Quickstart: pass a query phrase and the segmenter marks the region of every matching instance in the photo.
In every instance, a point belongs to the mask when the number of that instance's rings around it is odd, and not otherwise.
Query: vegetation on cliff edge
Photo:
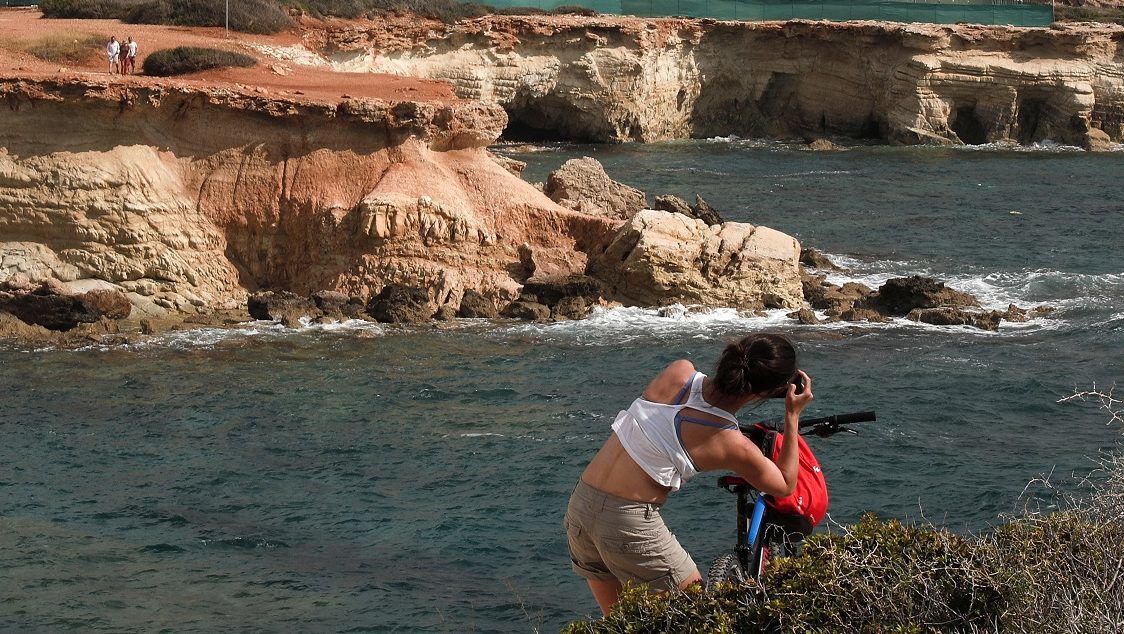
[[[296,9],[314,16],[347,18],[374,17],[392,12],[405,12],[449,23],[491,14],[529,15],[534,14],[574,14],[590,16],[597,15],[594,10],[574,5],[546,11],[532,7],[497,8],[481,3],[452,0],[239,0],[230,4],[230,29],[242,32],[268,34],[277,33],[293,25],[288,10]],[[40,8],[46,18],[117,19],[129,23],[220,27],[226,24],[226,0],[42,0]]]
[[[636,588],[627,589],[618,608],[603,620],[576,622],[566,628],[567,634],[623,632],[922,632],[945,631],[986,632],[1117,632],[1124,621],[1124,513],[1124,454],[1119,450],[1103,459],[1100,469],[1084,482],[1080,499],[1061,495],[1045,479],[1037,483],[1061,509],[1044,515],[1031,506],[990,533],[969,539],[938,528],[912,526],[868,515],[841,533],[812,535],[798,556],[771,560],[761,585],[727,586],[708,592],[697,590],[658,596]],[[1121,423],[1120,401],[1109,393],[1092,392],[1112,414],[1114,422]]]
[[[46,18],[116,19],[135,24],[158,24],[184,26],[225,27],[227,17],[225,0],[42,0],[40,8]],[[289,15],[273,0],[239,0],[229,4],[229,23],[232,30],[243,32],[263,34],[277,33],[292,25]]]
[[[30,54],[39,59],[55,63],[78,64],[88,60],[104,47],[110,37],[96,34],[80,33],[53,33],[29,40],[8,41],[0,42],[0,48],[25,52]]]

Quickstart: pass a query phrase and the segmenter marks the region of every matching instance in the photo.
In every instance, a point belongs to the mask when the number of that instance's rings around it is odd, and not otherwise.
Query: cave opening
[[[554,143],[571,141],[575,140],[561,128],[550,126],[538,121],[529,121],[515,116],[509,113],[509,121],[502,133],[499,140],[503,142],[524,143]]]
[[[987,134],[986,129],[975,114],[976,104],[971,104],[958,107],[950,124],[951,129],[960,139],[964,143],[970,145],[979,145],[987,143]]]
[[[1041,99],[1020,99],[1018,104],[1017,125],[1017,138],[1020,144],[1030,144],[1040,139],[1038,132],[1043,114],[1045,104]]]
[[[564,99],[549,95],[541,98],[514,101],[504,106],[508,116],[508,123],[501,135],[501,140],[507,142],[541,143],[574,142],[600,143],[612,141],[612,128],[608,124]]]

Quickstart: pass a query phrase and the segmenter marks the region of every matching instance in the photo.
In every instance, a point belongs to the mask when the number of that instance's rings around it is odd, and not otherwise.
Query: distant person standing
[[[128,74],[135,74],[136,70],[136,60],[138,48],[138,44],[130,37],[128,37],[125,47],[125,72]]]
[[[115,68],[119,75],[121,71],[120,56],[121,47],[115,36],[112,36],[107,46],[107,53],[109,64],[109,73],[113,75]]]

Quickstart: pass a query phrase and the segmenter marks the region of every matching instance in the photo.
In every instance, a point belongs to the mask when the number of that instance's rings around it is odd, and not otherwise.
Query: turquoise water
[[[1120,258],[1124,154],[1094,155],[1050,147],[1032,152],[865,148],[834,154],[805,153],[785,145],[726,140],[649,146],[500,148],[529,164],[527,178],[538,181],[570,156],[596,155],[612,176],[653,193],[702,194],[728,218],[763,223],[794,235],[852,267],[833,279],[876,282],[899,274],[931,274],[979,295],[988,306],[1051,304],[1054,315],[995,333],[914,324],[799,326],[778,313],[749,318],[728,310],[663,317],[640,308],[602,312],[583,322],[540,325],[464,321],[448,327],[404,328],[354,324],[289,331],[263,322],[238,331],[198,331],[127,349],[66,351],[0,349],[0,431],[0,629],[31,631],[410,631],[549,632],[597,610],[583,582],[570,572],[560,523],[566,499],[585,462],[605,438],[609,422],[663,364],[685,355],[708,368],[726,338],[765,328],[792,335],[817,386],[812,415],[876,408],[880,418],[860,435],[813,442],[832,489],[831,521],[849,523],[863,511],[979,532],[1018,507],[1025,484],[1042,474],[1065,486],[1120,436],[1090,404],[1055,403],[1074,391],[1124,380],[1124,259]],[[705,473],[672,498],[664,515],[703,568],[733,540],[733,500]],[[772,403],[742,420],[780,413]]]

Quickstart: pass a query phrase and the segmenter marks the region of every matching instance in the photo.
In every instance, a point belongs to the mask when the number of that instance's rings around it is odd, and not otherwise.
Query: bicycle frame
[[[764,496],[743,479],[737,476],[722,476],[719,484],[737,495],[737,539],[735,551],[739,563],[744,571],[752,571],[751,577],[758,580],[763,570],[765,550],[761,543],[763,537],[764,519],[766,508]],[[756,494],[751,509],[749,501],[751,494]]]

